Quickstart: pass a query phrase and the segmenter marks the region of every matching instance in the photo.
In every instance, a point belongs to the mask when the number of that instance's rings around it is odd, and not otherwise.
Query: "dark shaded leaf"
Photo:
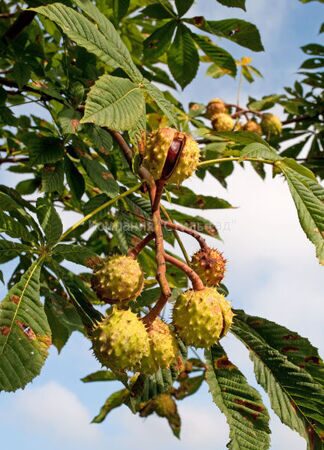
[[[270,442],[269,415],[260,395],[257,390],[250,386],[244,376],[235,365],[230,362],[223,348],[218,344],[205,351],[207,363],[207,368],[206,379],[215,403],[225,415],[230,429],[230,441],[226,446],[232,450],[236,449],[245,450],[266,450],[270,448]]]
[[[184,25],[181,22],[178,26],[175,38],[168,52],[168,65],[171,72],[176,81],[179,83],[182,88],[186,87],[192,80],[195,77],[198,70],[199,62],[199,56],[190,30]]]

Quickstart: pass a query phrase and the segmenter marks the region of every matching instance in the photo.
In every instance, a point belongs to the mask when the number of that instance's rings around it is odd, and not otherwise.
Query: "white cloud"
[[[30,437],[43,435],[51,444],[55,443],[63,445],[65,449],[82,448],[88,448],[90,444],[97,445],[103,443],[103,436],[99,428],[90,424],[91,418],[87,410],[74,393],[63,386],[55,382],[50,382],[38,387],[28,387],[25,391],[21,391],[15,395],[7,411],[6,418],[7,421],[13,420],[21,426]]]

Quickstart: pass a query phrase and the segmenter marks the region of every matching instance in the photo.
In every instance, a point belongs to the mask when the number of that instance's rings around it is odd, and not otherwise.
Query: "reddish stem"
[[[172,229],[182,232],[183,232],[195,238],[198,242],[201,248],[202,249],[206,249],[209,247],[208,246],[205,239],[196,231],[182,225],[177,224],[167,221],[162,220],[161,222],[163,226]]]
[[[164,256],[165,256],[165,260],[177,267],[185,273],[191,281],[193,286],[193,290],[198,291],[204,289],[204,285],[198,274],[185,263],[183,261],[179,260],[171,255],[165,253]]]
[[[155,233],[153,232],[149,234],[135,246],[132,249],[128,251],[128,256],[132,257],[132,258],[136,259],[141,251],[145,248],[145,246],[155,238]]]

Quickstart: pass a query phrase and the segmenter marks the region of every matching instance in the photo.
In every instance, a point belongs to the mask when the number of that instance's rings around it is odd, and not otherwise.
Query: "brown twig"
[[[235,108],[236,110],[237,111],[230,116],[233,118],[240,117],[241,115],[245,115],[249,113],[252,114],[262,117],[263,113],[253,110],[246,108],[242,108],[241,106],[234,104],[225,104],[226,107]]]
[[[17,18],[13,23],[6,31],[2,37],[2,41],[6,44],[13,40],[31,23],[34,18],[36,14],[36,12],[26,10],[28,11],[22,11]]]
[[[204,289],[204,285],[201,279],[197,273],[185,263],[183,261],[179,260],[171,255],[170,255],[166,253],[164,255],[166,261],[167,261],[174,265],[184,272],[188,277],[191,280],[193,287],[194,290],[200,290]]]
[[[314,116],[304,115],[300,116],[290,119],[288,119],[282,122],[283,125],[286,125],[292,123],[296,123],[306,121],[314,121],[319,119],[319,114],[318,114]],[[318,120],[321,122],[323,121]]]
[[[54,100],[61,104],[66,105],[64,101],[52,96],[49,94],[32,87],[26,85],[21,88],[18,87],[17,83],[14,82],[14,81],[4,77],[0,77],[0,85],[12,88],[16,88],[18,90],[10,93],[15,94],[13,95],[19,94],[23,92],[31,92],[29,93],[40,95],[41,98],[47,100]]]
[[[147,315],[143,319],[143,321],[148,327],[160,313],[164,307],[168,299],[171,295],[171,291],[166,276],[166,264],[164,248],[164,240],[161,222],[160,207],[160,203],[165,183],[165,180],[158,180],[154,186],[150,185],[149,190],[152,207],[152,220],[155,237],[156,259],[157,269],[156,278],[160,286],[161,292],[160,298]]]
[[[123,137],[120,133],[114,130],[106,129],[111,135],[117,143],[121,149],[128,163],[130,168],[132,169],[133,152]],[[146,181],[149,185],[153,186],[154,184],[154,180],[149,171],[142,166],[138,169],[138,174],[142,180]]]
[[[128,256],[132,257],[132,258],[136,259],[139,254],[145,247],[145,246],[155,238],[155,233],[150,233],[136,245],[133,248],[128,251]]]
[[[166,278],[166,265],[164,255],[164,242],[162,229],[161,225],[160,206],[161,197],[163,192],[164,182],[159,182],[155,183],[153,178],[147,169],[141,166],[138,172],[140,178],[147,182],[152,208],[152,218],[155,240],[156,254],[157,272],[156,277],[161,289],[161,294],[160,298],[156,304],[147,315],[143,319],[144,323],[148,326],[152,323],[157,316],[162,310],[171,294],[170,288]],[[122,151],[130,167],[132,167],[133,152],[121,134],[116,131],[108,129],[109,132],[118,144]]]
[[[13,13],[7,12],[2,12],[4,13],[0,13],[0,19],[6,19],[14,17],[16,14],[16,12],[11,12]]]
[[[162,225],[170,229],[173,229],[178,231],[183,232],[195,238],[198,242],[201,248],[202,249],[206,249],[208,246],[206,240],[196,231],[186,227],[182,225],[176,224],[172,222],[161,220]]]
[[[162,292],[161,295],[159,299],[153,307],[149,312],[142,320],[145,325],[149,328],[156,318],[161,312],[163,309],[165,305],[167,300],[163,294]]]
[[[0,158],[0,166],[1,164],[10,163],[18,163],[25,162],[29,161],[29,158],[19,158],[11,157],[7,157],[5,158]]]

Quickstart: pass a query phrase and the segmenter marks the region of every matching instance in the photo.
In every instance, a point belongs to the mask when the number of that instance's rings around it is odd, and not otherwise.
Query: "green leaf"
[[[68,37],[87,50],[95,55],[105,63],[115,68],[120,67],[135,81],[139,81],[143,78],[134,64],[130,55],[126,47],[110,21],[93,6],[89,6],[88,2],[76,2],[80,7],[84,8],[87,14],[97,22],[97,25],[92,22],[71,8],[59,3],[55,3],[33,9],[38,13],[43,15],[57,24]]]
[[[47,199],[38,198],[37,203],[37,215],[41,226],[44,231],[46,238],[48,244],[51,245],[57,242],[62,234],[63,230],[62,222],[59,215],[54,208]]]
[[[219,345],[216,345],[205,351],[207,366],[206,379],[215,403],[226,417],[230,430],[230,441],[226,446],[232,450],[265,450],[270,448],[270,442],[269,415],[260,395],[254,388],[250,386],[244,376],[235,365],[230,362],[223,348]]]
[[[194,2],[194,0],[175,0],[176,7],[178,12],[179,16],[182,16],[190,9]]]
[[[129,7],[130,1],[131,0],[113,0],[113,7],[115,22],[118,26],[118,24],[122,18],[126,15]]]
[[[21,254],[25,252],[27,253],[31,252],[31,248],[27,245],[22,244],[2,239],[0,239],[0,264],[2,264],[16,257],[21,256]]]
[[[255,100],[250,101],[248,104],[249,109],[257,111],[261,111],[269,109],[273,107],[276,103],[276,102],[280,100],[282,96],[280,95],[269,95],[271,96],[266,96],[262,98],[263,99],[257,101]]]
[[[81,114],[78,112],[70,108],[64,108],[58,115],[58,121],[60,126],[62,130],[64,135],[72,134],[76,134],[78,130],[80,123]]]
[[[258,158],[266,160],[274,161],[278,161],[282,159],[273,148],[272,148],[267,145],[262,144],[264,143],[254,142],[256,143],[251,143],[244,147],[241,153],[241,157],[243,161],[244,159],[249,158]]]
[[[17,61],[14,65],[12,72],[12,75],[14,79],[17,83],[20,90],[23,86],[27,84],[31,76],[31,69],[29,65],[25,62],[21,61]]]
[[[147,80],[144,80],[144,85],[145,89],[148,94],[156,103],[161,110],[166,116],[170,122],[171,125],[178,126],[178,122],[174,105],[166,99],[162,91],[155,86]]]
[[[230,7],[237,7],[242,9],[245,11],[246,11],[245,2],[245,0],[216,0],[220,3],[225,6]]]
[[[34,193],[39,187],[39,181],[35,178],[33,179],[29,179],[20,181],[16,186],[16,189],[19,194],[24,195],[30,195]]]
[[[58,161],[63,158],[64,154],[64,147],[61,140],[57,138],[53,137],[45,136],[38,136],[35,134],[29,133],[24,138],[24,143],[27,147],[31,164],[45,164],[54,163]]]
[[[49,164],[44,167],[42,174],[42,188],[44,192],[55,192],[62,193],[64,189],[64,173],[63,162],[59,162],[52,165]]]
[[[237,72],[237,67],[234,58],[227,51],[216,45],[211,41],[208,37],[196,34],[192,34],[194,39],[203,52],[207,55],[211,62],[218,66],[227,70],[229,75],[235,76]]]
[[[100,370],[98,371],[90,374],[82,378],[81,377],[81,381],[85,383],[92,382],[99,382],[114,381],[118,381],[119,379],[118,375],[117,375],[113,372],[109,370]],[[127,381],[127,376],[126,379]]]
[[[0,211],[0,232],[4,232],[9,236],[13,238],[17,238],[31,243],[35,242],[35,236],[28,230],[26,226],[14,218]]]
[[[85,169],[89,177],[97,187],[98,187],[111,198],[116,197],[119,193],[119,187],[117,183],[114,179],[111,173],[101,164],[95,160],[90,160],[86,158],[82,158],[81,162]]]
[[[174,20],[168,22],[161,27],[157,28],[143,43],[144,47],[144,57],[148,60],[152,61],[156,60],[166,52],[167,52],[170,46],[177,24],[178,23]]]
[[[236,43],[241,46],[248,48],[254,51],[263,51],[264,49],[261,41],[260,34],[256,26],[250,23],[240,19],[227,19],[215,21],[196,21],[192,18],[191,23],[195,25],[199,28],[214,35],[228,39]]]
[[[168,8],[164,8],[161,4],[157,3],[153,3],[153,4],[148,6],[141,11],[142,15],[145,17],[149,17],[159,19],[165,19],[174,17],[175,15],[170,4]]]
[[[84,193],[85,191],[85,181],[83,177],[73,162],[67,157],[66,157],[64,161],[64,169],[66,174],[67,182],[71,191],[72,196],[79,201]]]
[[[145,99],[141,87],[131,82],[130,80],[103,74],[96,82],[90,90],[86,101],[84,117],[81,119],[81,123],[94,123],[100,126],[104,126],[114,130],[127,130],[133,127],[145,113]]]
[[[13,210],[18,209],[20,213],[24,212],[24,208],[28,209],[33,212],[35,212],[35,207],[31,203],[26,200],[14,189],[4,185],[0,185],[0,209],[8,208],[8,210]]]
[[[319,260],[320,264],[324,265],[324,189],[312,178],[293,169],[283,161],[280,161],[275,164],[284,174],[288,183],[297,211],[300,223],[309,240],[315,245],[316,250],[316,254]]]
[[[176,402],[170,394],[164,394],[156,396],[152,395],[153,398],[145,404],[142,408],[140,412],[140,417],[146,417],[150,415],[154,412],[161,417],[165,417],[168,421],[170,427],[175,437],[179,438],[181,429],[181,419],[178,411]]]
[[[231,208],[230,203],[223,199],[217,197],[211,196],[206,196],[199,194],[198,195],[185,186],[179,186],[181,187],[172,189],[172,193],[178,197],[172,197],[170,202],[183,206],[200,209],[216,209]]]
[[[116,245],[123,254],[126,254],[129,248],[126,233],[123,228],[124,228],[122,222],[118,221],[120,220],[116,220],[113,222],[112,229],[113,239],[115,240],[116,244]]]
[[[68,298],[64,298],[46,289],[44,293],[45,297],[45,312],[51,329],[53,346],[54,344],[59,353],[67,342],[73,331],[78,331],[83,332],[83,326],[80,318],[75,308]]]
[[[79,245],[67,244],[60,244],[55,247],[53,251],[53,255],[57,255],[65,259],[75,263],[87,266],[89,262],[93,258],[98,258],[95,252],[88,248]]]
[[[7,295],[0,304],[0,390],[13,391],[23,387],[39,374],[46,358],[48,353],[48,348],[51,342],[50,330],[44,310],[39,298],[40,282],[39,284],[41,260],[37,260],[22,277],[20,281],[11,288]]]
[[[263,141],[262,137],[254,133],[245,131],[238,131],[234,132],[221,132],[217,133],[217,135],[227,141],[232,141],[239,144],[240,145],[247,145],[249,144],[258,142],[270,148],[269,144],[264,140]]]
[[[174,395],[177,400],[181,400],[196,393],[198,391],[202,384],[205,380],[205,373],[204,374],[193,377],[189,377],[184,379],[180,379],[179,382],[179,387],[174,391]]]
[[[267,342],[275,349],[286,356],[288,360],[297,366],[302,368],[310,374],[316,382],[323,385],[324,377],[324,363],[319,354],[318,349],[313,346],[307,338],[302,337],[297,333],[288,329],[285,327],[267,319],[259,317],[247,315],[240,312],[240,318],[245,321]]]
[[[321,443],[320,436],[324,435],[324,424],[323,415],[319,413],[323,409],[324,395],[324,389],[312,377],[306,370],[290,361],[287,356],[289,352],[284,348],[278,351],[272,341],[272,335],[260,332],[257,322],[259,318],[251,317],[241,311],[235,311],[235,317],[232,332],[246,345],[250,352],[250,356],[254,364],[257,380],[269,395],[273,410],[278,415],[282,422],[306,438],[308,432],[310,438]]]
[[[103,422],[109,413],[114,409],[120,406],[126,402],[129,399],[130,395],[130,391],[127,389],[123,389],[121,390],[116,392],[110,395],[107,399],[105,403],[101,408],[99,413],[92,421],[92,423],[99,423]]]
[[[170,47],[168,53],[168,65],[172,75],[182,88],[186,87],[193,79],[197,73],[199,65],[199,56],[190,30],[186,26],[181,23],[179,23],[174,41]]]
[[[109,132],[95,125],[87,125],[87,126],[86,130],[87,136],[90,140],[92,145],[96,149],[102,153],[106,154],[112,149],[113,145],[113,141],[112,137]]]

